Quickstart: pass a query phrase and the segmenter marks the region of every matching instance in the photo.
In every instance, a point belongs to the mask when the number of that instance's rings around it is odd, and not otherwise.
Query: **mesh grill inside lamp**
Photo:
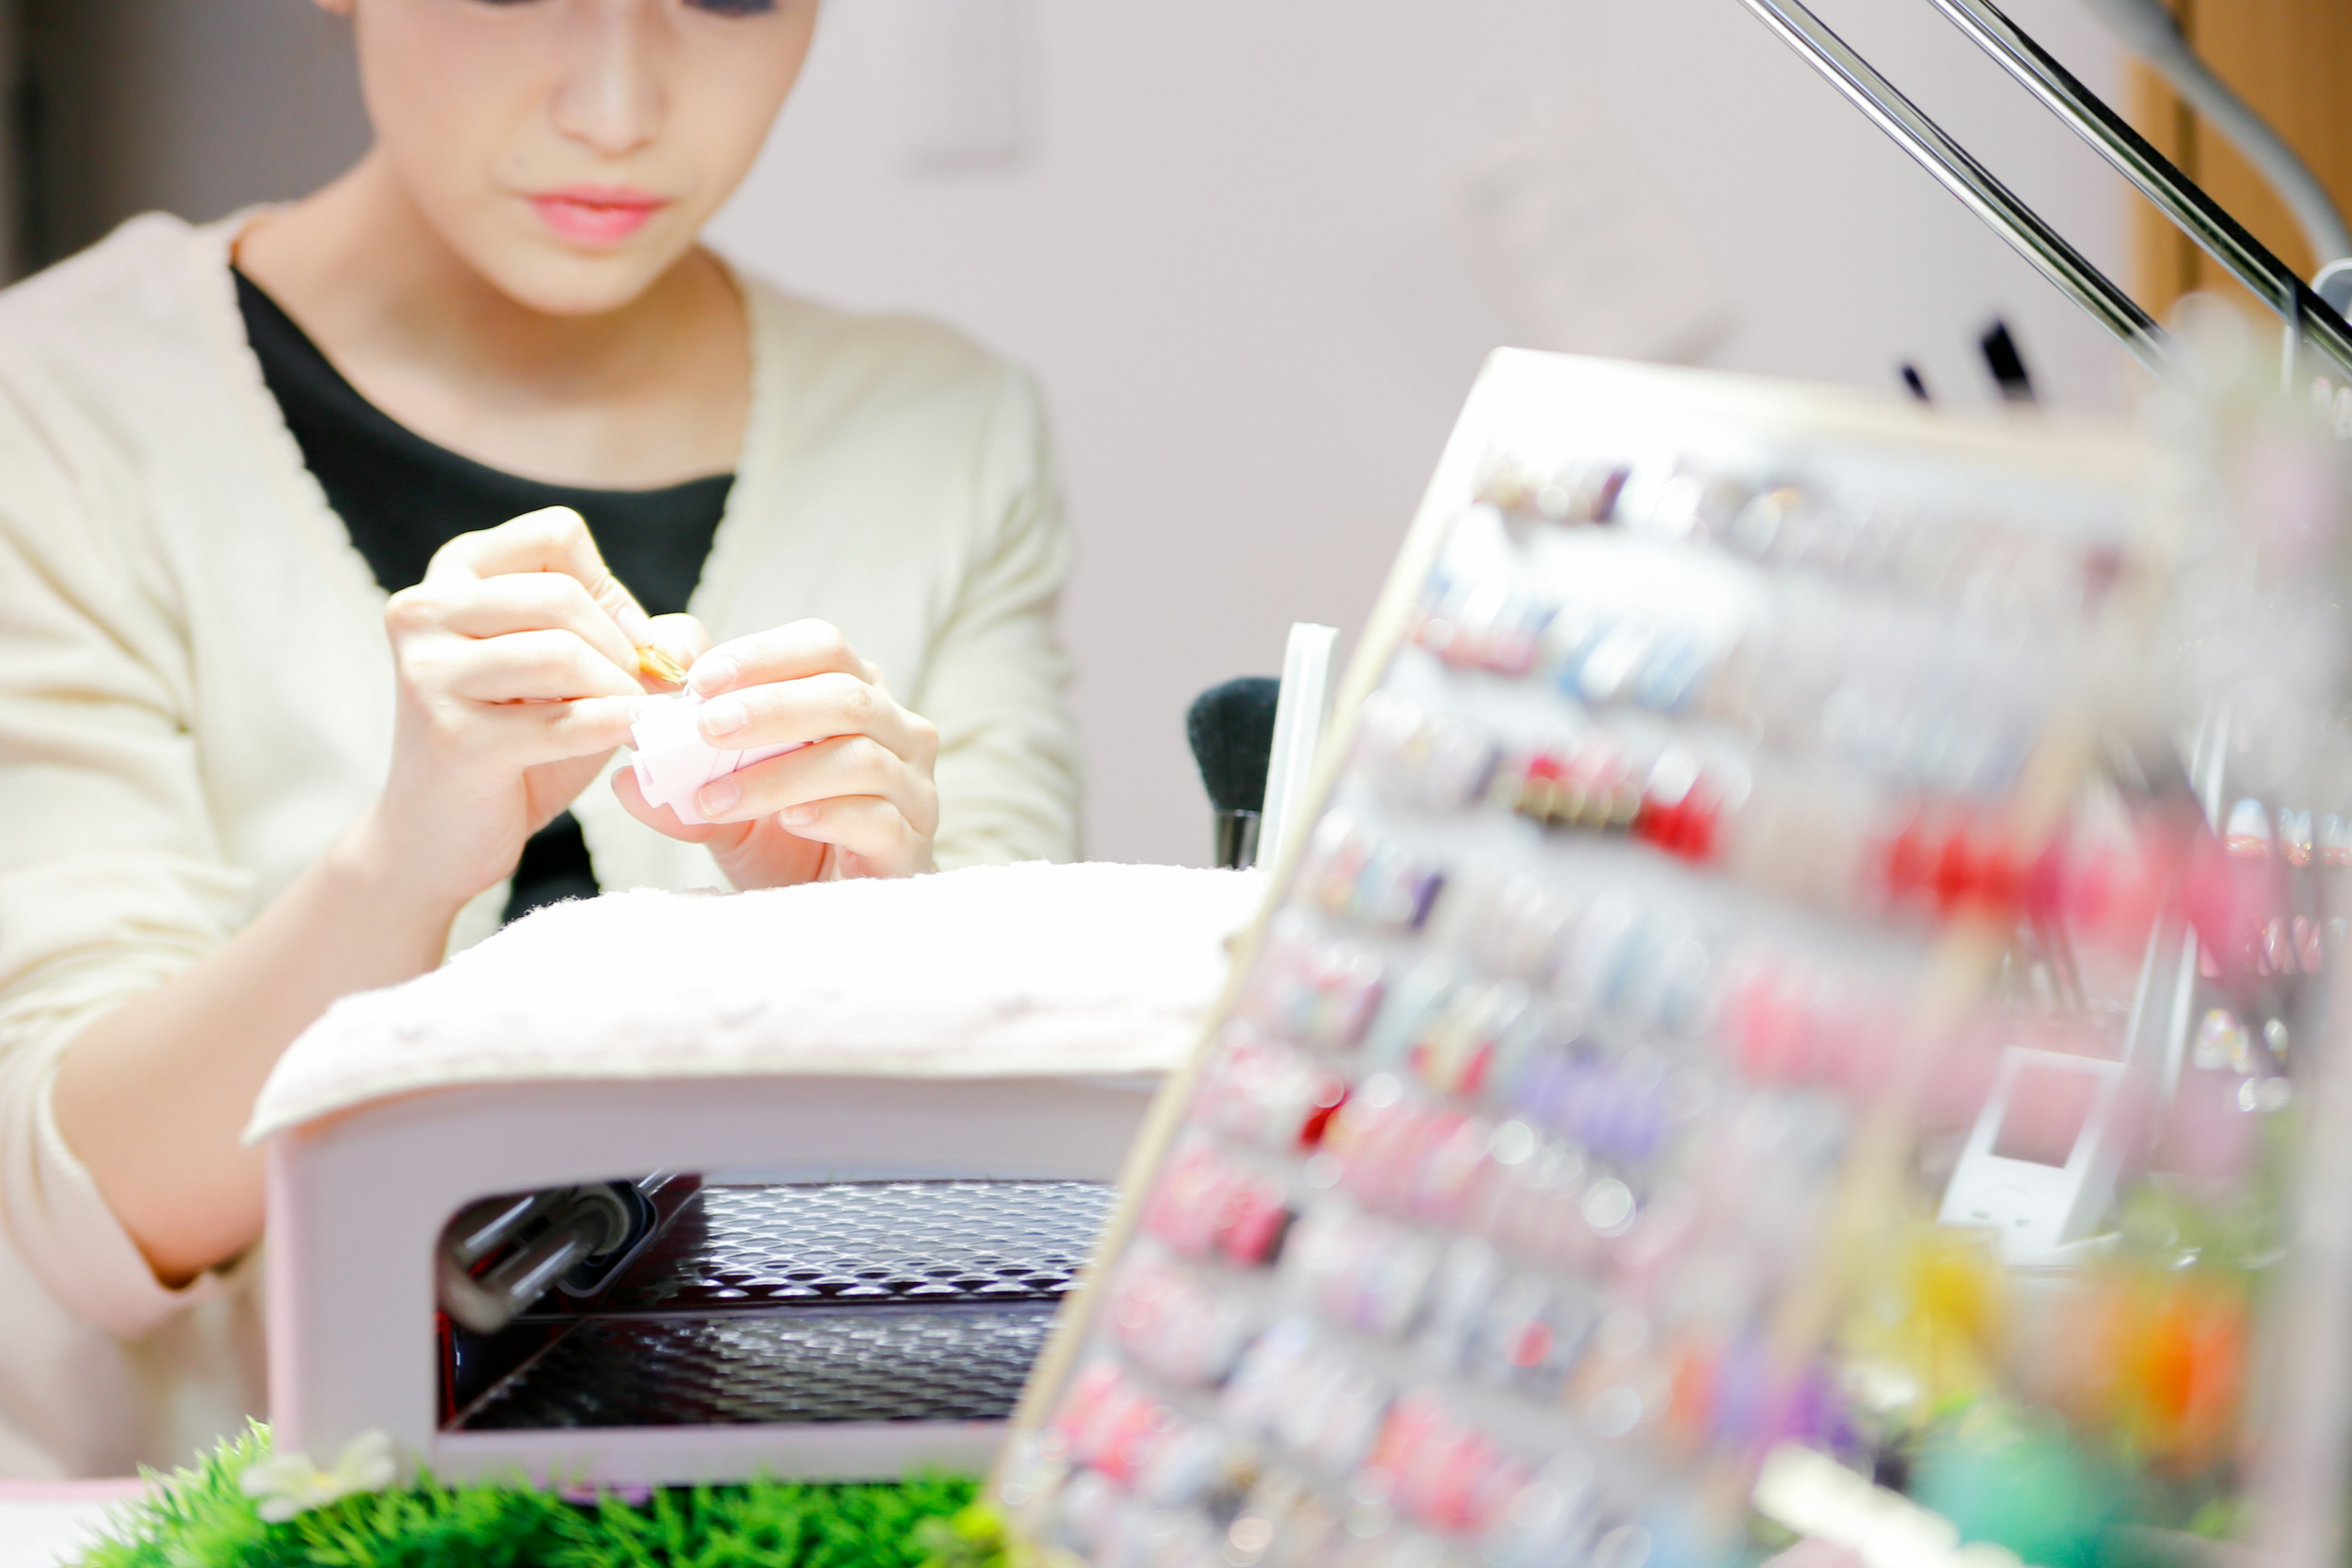
[[[702,1188],[611,1286],[584,1304],[551,1295],[473,1353],[519,1362],[457,1412],[450,1426],[471,1430],[782,1423],[992,1420],[1009,1415],[1048,1331],[1056,1301],[1075,1285],[1116,1194],[1107,1184],[1058,1182],[900,1182]]]

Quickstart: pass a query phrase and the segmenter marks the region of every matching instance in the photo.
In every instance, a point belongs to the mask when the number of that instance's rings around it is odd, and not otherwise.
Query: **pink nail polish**
[[[698,807],[706,817],[713,818],[733,808],[740,799],[740,787],[730,779],[720,779],[704,786],[698,795]]]
[[[693,664],[689,676],[689,684],[696,692],[706,694],[729,688],[740,678],[740,668],[734,658],[722,655],[705,655]]]
[[[703,709],[702,724],[706,731],[713,736],[725,736],[742,729],[749,721],[748,709],[742,702],[731,700],[720,700],[709,703]]]

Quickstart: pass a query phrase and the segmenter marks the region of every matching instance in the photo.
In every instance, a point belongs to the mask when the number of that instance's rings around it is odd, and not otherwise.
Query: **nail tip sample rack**
[[[1696,1563],[1752,1559],[1803,1535],[1867,1552],[1874,1530],[1999,1531],[1967,1510],[2050,1464],[2144,1466],[2148,1529],[2186,1532],[2210,1501],[2250,1489],[2234,1460],[2246,1317],[2263,1265],[2180,1238],[2277,1173],[2249,1150],[2174,1170],[2144,1118],[2120,1162],[2095,1107],[2067,1123],[2067,1063],[2123,1070],[2179,866],[2211,868],[2217,841],[2163,784],[2091,784],[2105,742],[2144,721],[2168,591],[2147,447],[2129,429],[2037,421],[1957,422],[1865,396],[1722,375],[1506,352],[1490,359],[1448,446],[1347,680],[1312,800],[1198,1056],[1157,1105],[1090,1289],[1062,1316],[992,1485],[1024,1550],[1047,1561],[1131,1565]],[[2011,1193],[1993,1183],[1985,1224],[1936,1226],[1937,1194],[1979,1142],[2008,1169],[2097,1168],[2140,1216],[2125,1227],[2085,1181],[2022,1205],[2034,1258],[2099,1221],[2105,1251],[2023,1277],[2004,1263]],[[2150,1333],[2211,1399],[2158,1421]],[[2249,1131],[2298,1091],[2281,1083],[2230,1101]]]

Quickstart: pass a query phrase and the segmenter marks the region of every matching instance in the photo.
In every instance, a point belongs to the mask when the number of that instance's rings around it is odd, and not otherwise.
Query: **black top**
[[[242,272],[233,269],[244,326],[267,382],[310,468],[386,593],[420,581],[433,554],[450,539],[543,507],[567,505],[585,517],[605,562],[652,615],[681,612],[698,582],[734,479],[731,473],[709,476],[652,490],[604,489],[545,483],[484,466],[417,436],[365,400],[288,314]],[[594,895],[598,889],[578,824],[566,811],[531,837],[515,874],[506,919],[562,898]]]

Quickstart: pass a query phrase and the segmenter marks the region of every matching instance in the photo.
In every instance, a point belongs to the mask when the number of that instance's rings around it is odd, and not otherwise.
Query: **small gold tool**
[[[644,645],[635,648],[638,670],[646,677],[666,684],[683,687],[687,679],[687,670],[670,655],[657,647]]]

